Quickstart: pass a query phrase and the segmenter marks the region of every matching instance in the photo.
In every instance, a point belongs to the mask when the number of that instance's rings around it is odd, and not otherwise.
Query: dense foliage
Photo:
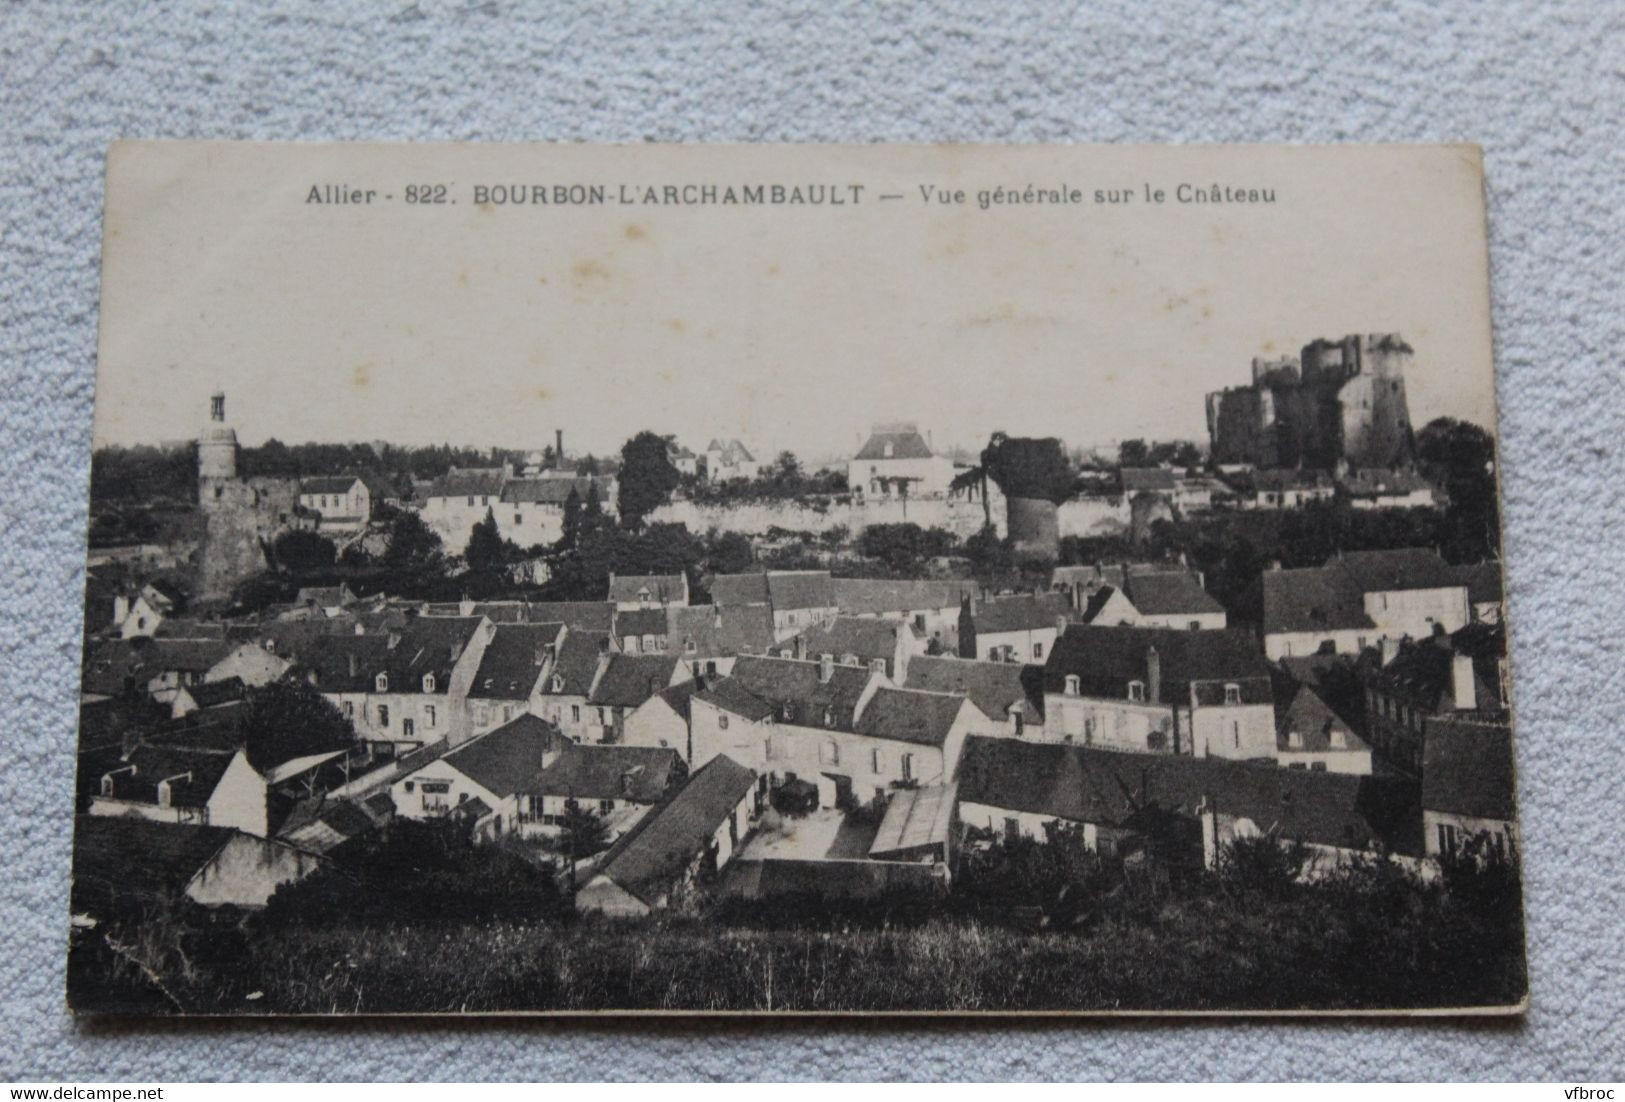
[[[643,430],[628,440],[622,449],[617,508],[622,522],[627,528],[640,528],[648,514],[669,500],[673,491],[681,481],[681,474],[670,459],[671,438]]]
[[[356,734],[351,723],[334,704],[303,679],[285,678],[249,690],[242,733],[250,764],[262,771],[300,756],[352,749],[356,741]]]

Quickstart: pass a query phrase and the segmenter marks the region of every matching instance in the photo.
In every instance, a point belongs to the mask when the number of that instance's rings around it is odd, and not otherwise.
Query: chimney
[[[1146,658],[1147,682],[1147,698],[1150,703],[1161,703],[1161,691],[1162,685],[1160,657],[1154,645],[1147,647]]]
[[[1452,657],[1451,671],[1452,681],[1452,695],[1455,709],[1459,711],[1468,711],[1476,708],[1476,697],[1475,680],[1472,659],[1465,655],[1457,654]]]
[[[721,629],[723,625],[723,615],[720,606],[713,605],[713,626],[718,629]]]
[[[1400,641],[1389,636],[1385,636],[1381,639],[1380,646],[1381,667],[1386,667],[1397,657],[1400,649]]]
[[[824,652],[819,659],[819,682],[826,684],[832,680],[834,668],[834,655]]]
[[[801,635],[797,635],[793,641],[793,656],[797,659],[805,659],[807,656],[806,641],[805,637]]]
[[[555,458],[555,466],[562,470],[564,456],[562,427],[555,430],[556,437]]]
[[[468,617],[474,615],[475,602],[466,596],[459,601],[459,615],[463,617]]]

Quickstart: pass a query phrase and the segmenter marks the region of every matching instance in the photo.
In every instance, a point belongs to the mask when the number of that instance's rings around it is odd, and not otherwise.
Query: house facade
[[[1043,663],[1050,654],[1061,626],[1069,616],[1069,604],[1061,594],[1042,593],[1012,595],[988,598],[968,597],[962,601],[958,622],[958,653],[961,658],[1019,663]]]
[[[868,439],[848,463],[848,486],[854,493],[867,498],[920,497],[943,497],[949,494],[955,471],[953,459],[935,453],[916,425],[910,421],[875,425]]]
[[[1244,635],[1229,632],[1069,625],[1045,666],[1044,739],[1106,749],[1183,756],[1273,760],[1276,755],[1276,720],[1269,668]]]
[[[1471,621],[1467,587],[1433,550],[1412,548],[1387,551],[1345,552],[1319,567],[1268,571],[1263,574],[1263,631],[1266,654],[1272,659],[1312,654],[1323,649],[1353,655],[1386,639],[1427,638],[1438,628],[1452,633]]]
[[[377,494],[366,479],[358,475],[339,475],[306,479],[300,482],[298,490],[298,505],[306,511],[321,515],[320,530],[343,533],[359,531],[372,519],[375,505],[382,503],[385,488],[380,485]]]

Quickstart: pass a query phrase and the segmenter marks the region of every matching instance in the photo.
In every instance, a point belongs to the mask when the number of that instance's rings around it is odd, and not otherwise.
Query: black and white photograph
[[[1213,146],[320,144],[121,141],[108,152],[67,948],[68,1003],[77,1015],[674,1014],[1522,1014],[1528,993],[1481,153],[1473,145]]]

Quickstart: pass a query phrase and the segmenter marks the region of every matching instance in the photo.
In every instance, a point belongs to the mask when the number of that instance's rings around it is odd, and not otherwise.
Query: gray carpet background
[[[5,865],[0,890],[0,1077],[72,1080],[234,1078],[1465,1078],[1616,1079],[1625,1073],[1625,808],[1625,693],[1620,674],[1625,575],[1625,7],[1609,0],[1563,5],[1390,2],[1320,6],[1173,3],[1072,8],[964,3],[881,8],[829,4],[548,6],[492,3],[201,5],[7,4],[0,12],[0,314],[4,353],[0,408],[0,767]],[[115,137],[820,141],[1261,141],[1475,140],[1486,150],[1533,1007],[1520,1025],[1441,1021],[1021,1022],[418,1022],[75,1025],[63,1006],[72,768],[97,305],[102,163]]]

